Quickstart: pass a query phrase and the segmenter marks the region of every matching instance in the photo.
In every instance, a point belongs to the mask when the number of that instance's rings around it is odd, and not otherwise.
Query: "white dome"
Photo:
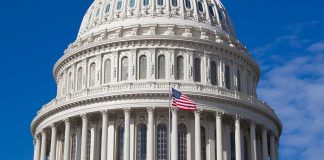
[[[82,37],[104,29],[110,30],[116,27],[125,27],[135,25],[146,25],[155,24],[157,25],[168,24],[184,26],[193,26],[214,30],[221,31],[227,34],[234,35],[234,31],[227,13],[221,2],[218,0],[95,0],[88,10],[83,19],[80,29],[79,36]]]

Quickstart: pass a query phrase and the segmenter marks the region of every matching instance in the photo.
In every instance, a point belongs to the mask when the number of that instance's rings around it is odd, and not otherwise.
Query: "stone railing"
[[[137,82],[135,83],[119,83],[107,85],[103,85],[98,87],[94,87],[84,90],[68,94],[62,97],[58,97],[42,107],[42,108],[38,113],[37,117],[45,114],[49,111],[56,108],[69,103],[69,101],[76,101],[81,100],[88,97],[114,96],[131,94],[154,93],[168,93],[171,86],[176,88],[189,95],[206,96],[213,97],[218,96],[226,98],[230,98],[234,100],[238,100],[251,105],[252,106],[271,115],[274,115],[277,120],[276,115],[273,110],[265,103],[259,100],[255,97],[246,95],[246,94],[233,90],[229,90],[221,87],[206,85],[201,85],[193,83],[183,83],[175,82],[177,83],[161,82]]]

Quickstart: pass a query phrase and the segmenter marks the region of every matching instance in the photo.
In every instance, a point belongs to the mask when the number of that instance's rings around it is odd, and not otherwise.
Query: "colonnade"
[[[244,134],[241,123],[243,119],[240,115],[228,115],[218,111],[214,111],[213,115],[215,116],[215,127],[216,133],[215,137],[216,151],[214,156],[210,156],[208,160],[229,160],[230,155],[235,156],[234,160],[248,160],[246,159],[256,160],[278,160],[278,145],[275,134],[268,129],[262,126],[257,126],[255,122],[247,120],[243,120],[249,122],[249,140],[247,148],[243,150],[244,145],[241,142],[245,143],[242,138]],[[56,157],[57,141],[57,136],[58,132],[57,125],[60,122],[56,122],[35,135],[34,152],[34,160],[45,160],[49,157],[49,160],[61,160]],[[156,159],[155,140],[155,108],[150,106],[147,110],[147,121],[146,160],[151,160]],[[130,145],[132,144],[131,131],[130,123],[131,123],[131,108],[126,108],[123,110],[124,114],[123,123],[124,127],[123,146],[123,160],[131,160],[136,159],[130,152]],[[201,144],[201,113],[206,111],[198,110],[193,113],[194,117],[194,133],[189,133],[194,136],[194,144],[189,148],[194,148],[194,157],[190,159],[199,160],[204,160],[202,155]],[[171,117],[170,150],[170,155],[171,160],[178,160],[179,156],[178,145],[178,117],[179,111],[176,109],[171,109],[172,119]],[[107,110],[99,112],[101,113],[100,121],[102,122],[100,148],[100,155],[98,160],[105,160],[110,159],[107,154],[115,152],[107,152],[108,148],[108,125],[109,121],[108,116],[109,115]],[[224,127],[224,116],[233,117],[234,121],[232,125],[235,136],[234,141],[235,141],[234,154],[229,151],[225,154],[224,149],[225,149],[224,145],[227,145],[227,138],[229,135],[224,136],[223,134],[229,134]],[[81,150],[80,154],[81,160],[88,160],[87,145],[88,118],[90,114],[84,114],[80,115],[82,120],[81,129]],[[63,160],[73,160],[76,158],[71,158],[71,146],[70,142],[71,132],[71,117],[63,120],[65,129],[64,130],[64,139]],[[261,128],[261,141],[258,141],[256,135],[256,128]],[[113,159],[119,159],[117,155],[109,157],[116,157]],[[50,139],[50,145],[46,145]],[[249,151],[249,153],[244,153],[245,151]],[[49,140],[49,132],[51,136]],[[92,160],[97,160],[93,158],[90,158]],[[211,113],[211,111],[207,111],[206,112]],[[46,148],[50,146],[49,150]]]

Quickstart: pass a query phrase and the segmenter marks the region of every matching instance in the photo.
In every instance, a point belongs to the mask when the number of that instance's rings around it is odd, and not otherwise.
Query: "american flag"
[[[175,90],[177,89],[172,88],[172,106],[178,108],[179,110],[194,111],[197,109],[197,105],[188,97],[184,94],[179,91]]]

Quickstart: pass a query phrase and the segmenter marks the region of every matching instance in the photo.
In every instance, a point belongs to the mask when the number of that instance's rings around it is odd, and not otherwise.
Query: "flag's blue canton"
[[[179,99],[180,99],[180,96],[181,98],[182,93],[178,91],[173,88],[172,89],[172,93],[174,98]]]

